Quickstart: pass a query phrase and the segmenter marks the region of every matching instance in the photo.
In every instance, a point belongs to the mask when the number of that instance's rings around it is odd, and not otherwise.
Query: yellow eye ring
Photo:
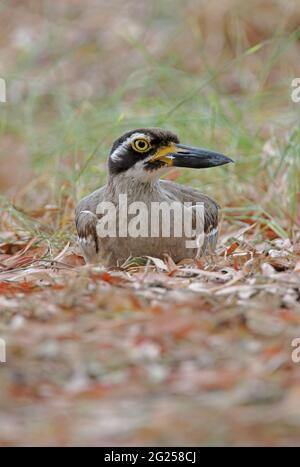
[[[138,152],[143,153],[149,150],[151,146],[148,140],[142,138],[138,138],[132,142],[132,146],[134,150]]]

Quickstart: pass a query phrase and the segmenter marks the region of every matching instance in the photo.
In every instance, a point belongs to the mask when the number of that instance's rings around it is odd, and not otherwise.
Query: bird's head
[[[205,149],[183,145],[179,141],[177,135],[169,131],[157,128],[142,128],[127,132],[115,141],[109,156],[108,164],[110,175],[116,175],[121,174],[145,181],[158,178],[168,169],[172,167],[203,168],[213,167],[223,165],[233,161],[222,154]]]

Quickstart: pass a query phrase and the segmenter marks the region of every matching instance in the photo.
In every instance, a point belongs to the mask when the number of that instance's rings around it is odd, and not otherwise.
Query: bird
[[[143,257],[164,259],[169,254],[176,264],[185,259],[191,259],[213,253],[216,247],[218,235],[219,207],[215,201],[197,189],[160,178],[173,167],[200,169],[220,166],[234,161],[223,154],[206,149],[181,144],[177,135],[171,131],[159,128],[138,128],[125,133],[114,142],[108,158],[108,175],[106,184],[79,202],[75,214],[75,220],[80,249],[87,264],[99,264],[109,268],[122,267],[130,258]],[[121,196],[130,206],[140,202],[148,208],[158,203],[168,206],[175,202],[180,206],[187,204],[194,226],[197,219],[199,205],[203,207],[202,228],[203,232],[201,245],[188,246],[185,234],[177,236],[173,235],[166,236],[162,235],[165,215],[159,220],[158,231],[155,235],[129,235],[123,224],[123,231],[116,229],[116,225],[120,226],[122,221],[126,228],[134,217],[132,212],[125,220],[120,221],[122,208],[119,203]],[[98,206],[107,206],[107,222],[111,220],[114,213],[117,218],[111,235],[99,235],[99,224],[104,217],[104,213]],[[145,218],[141,218],[135,225],[150,230]]]

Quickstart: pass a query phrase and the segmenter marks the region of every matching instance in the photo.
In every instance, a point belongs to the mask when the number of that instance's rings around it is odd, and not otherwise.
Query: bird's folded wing
[[[82,211],[89,211],[95,214],[96,214],[97,208],[97,207],[101,201],[103,201],[105,189],[105,187],[102,187],[80,201],[77,207],[76,208],[76,213],[75,211],[76,219]]]
[[[97,261],[97,256],[99,251],[99,247],[97,233],[97,224],[98,218],[96,214],[98,204],[100,203],[103,197],[104,188],[101,188],[82,200],[77,206],[75,216],[76,227],[78,235],[78,240],[85,258],[88,263],[92,263]]]
[[[194,205],[201,202],[204,206],[204,224],[205,233],[209,234],[211,232],[217,229],[219,220],[219,207],[216,202],[196,189],[165,180],[160,181],[162,188],[168,193],[173,195],[175,199],[183,203],[188,202]]]

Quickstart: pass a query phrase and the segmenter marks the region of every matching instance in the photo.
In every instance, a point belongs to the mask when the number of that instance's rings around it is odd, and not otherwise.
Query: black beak
[[[222,154],[205,149],[201,148],[192,147],[180,144],[176,144],[176,151],[169,155],[172,159],[172,165],[176,167],[199,168],[206,168],[219,166],[234,162],[233,160],[226,156]]]

